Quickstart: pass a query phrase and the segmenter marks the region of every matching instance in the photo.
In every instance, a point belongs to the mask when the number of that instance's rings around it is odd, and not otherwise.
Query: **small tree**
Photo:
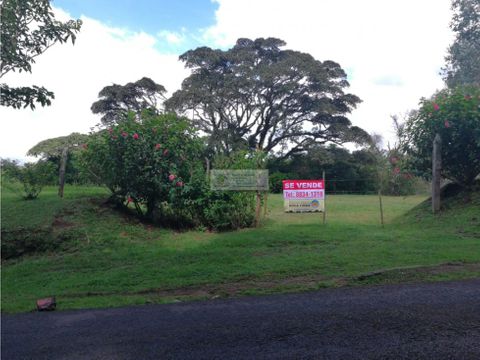
[[[432,158],[432,145],[436,134],[440,134],[442,141],[442,176],[465,187],[470,187],[480,172],[480,87],[469,86],[442,90],[429,99],[422,99],[420,103],[420,109],[412,113],[406,122],[404,148],[409,156],[410,166],[416,170],[422,172],[426,178],[430,177]]]
[[[36,163],[28,163],[21,165],[14,161],[3,160],[1,161],[2,175],[2,186],[8,188],[12,191],[18,193],[26,200],[32,200],[37,198],[43,189],[43,186],[51,182],[54,171],[54,167],[51,163],[41,160]]]
[[[60,159],[59,166],[59,189],[58,193],[61,198],[63,194],[65,182],[65,175],[68,158],[71,152],[74,151],[87,142],[88,135],[77,133],[72,133],[71,135],[43,140],[28,151],[27,155],[32,156],[40,156],[44,161],[52,157],[56,157]]]

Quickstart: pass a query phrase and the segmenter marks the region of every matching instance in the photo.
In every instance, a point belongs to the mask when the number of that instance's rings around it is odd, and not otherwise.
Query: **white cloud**
[[[371,0],[241,0],[215,0],[219,4],[214,25],[197,34],[191,33],[192,38],[202,39],[201,45],[227,48],[233,45],[238,37],[277,37],[286,41],[288,48],[310,53],[318,60],[336,60],[350,74],[351,92],[361,97],[363,102],[351,117],[354,123],[368,130],[391,136],[390,115],[404,112],[417,106],[420,97],[429,95],[443,86],[439,73],[446,50],[453,38],[448,26],[451,18],[450,0],[405,0],[401,1]],[[124,83],[148,76],[172,92],[176,90],[188,73],[178,61],[176,54],[162,54],[158,49],[158,36],[175,45],[185,40],[186,29],[177,33],[166,31],[153,35],[110,27],[90,18],[82,17],[84,23],[75,46],[58,44],[39,57],[33,68],[33,74],[9,74],[3,79],[13,85],[40,84],[55,92],[56,98],[52,106],[35,110],[16,110],[0,107],[0,157],[23,157],[27,150],[41,140],[77,131],[86,132],[100,120],[90,112],[90,107],[103,87],[112,83]],[[67,18],[68,14],[58,10],[60,16]]]
[[[170,44],[174,45],[178,45],[184,42],[185,40],[185,35],[181,33],[165,30],[158,32],[158,36],[163,39],[164,39]]]
[[[17,110],[0,106],[0,156],[24,159],[27,150],[40,141],[45,139],[69,134],[73,132],[87,132],[99,122],[99,117],[91,114],[90,107],[97,98],[98,93],[103,87],[113,83],[124,84],[147,76],[166,87],[169,92],[176,90],[188,73],[176,55],[165,55],[158,52],[155,47],[157,41],[154,36],[144,33],[109,27],[93,19],[82,17],[83,25],[74,47],[70,44],[57,44],[38,57],[31,74],[8,73],[1,80],[13,86],[35,84],[44,86],[56,94],[52,106],[43,108],[39,105],[35,111],[27,109]],[[56,15],[64,18],[69,16],[56,8]]]
[[[363,102],[350,116],[353,122],[371,132],[375,131],[391,138],[391,126],[390,115],[404,112],[416,107],[420,98],[429,96],[444,85],[438,72],[443,65],[447,47],[453,39],[449,26],[451,17],[450,0],[405,0],[401,1],[383,0],[261,0],[215,0],[219,5],[216,15],[216,24],[204,31],[203,38],[219,47],[231,47],[239,37],[276,37],[285,40],[288,48],[310,53],[319,60],[334,60],[354,76],[349,77],[350,91],[362,98]]]

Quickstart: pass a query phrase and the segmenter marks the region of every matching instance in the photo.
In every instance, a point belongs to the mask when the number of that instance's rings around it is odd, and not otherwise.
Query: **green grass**
[[[8,312],[32,311],[36,298],[55,295],[60,309],[117,306],[236,295],[308,290],[332,286],[393,282],[466,278],[480,275],[479,267],[460,268],[455,271],[402,271],[420,266],[429,267],[447,263],[475,264],[480,262],[480,200],[466,205],[460,203],[435,218],[424,209],[408,212],[423,201],[424,197],[384,197],[385,227],[380,226],[378,196],[329,195],[327,203],[327,224],[323,226],[320,214],[284,214],[281,195],[269,195],[269,216],[258,229],[247,229],[235,232],[217,233],[195,231],[177,232],[146,225],[115,212],[90,198],[101,199],[107,193],[101,188],[66,187],[66,199],[58,199],[53,188],[45,190],[36,201],[22,201],[6,191],[2,195],[2,229],[20,226],[50,224],[59,217],[81,236],[61,251],[41,253],[3,262],[2,270],[2,310]],[[391,271],[359,281],[359,275],[383,269]]]

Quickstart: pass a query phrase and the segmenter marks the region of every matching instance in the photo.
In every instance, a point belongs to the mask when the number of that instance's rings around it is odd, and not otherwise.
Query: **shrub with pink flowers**
[[[469,86],[442,90],[429,99],[421,99],[420,109],[412,114],[406,123],[405,134],[405,144],[404,149],[408,155],[410,166],[414,171],[422,172],[427,179],[431,175],[433,141],[437,133],[442,137],[442,176],[465,187],[470,187],[475,182],[475,178],[480,174],[480,87]]]
[[[111,201],[124,209],[136,211],[140,217],[160,225],[177,228],[185,228],[198,226],[218,230],[226,230],[252,226],[254,217],[254,197],[252,193],[216,192],[210,190],[206,177],[204,157],[205,150],[203,142],[195,133],[188,121],[171,114],[155,116],[144,112],[140,122],[132,120],[94,134],[82,154],[84,168],[93,176],[96,182],[106,185],[112,192]],[[217,164],[222,167],[243,166],[250,168],[256,164],[244,154],[240,154],[238,158],[230,157],[234,164]]]
[[[187,120],[179,118],[173,115],[152,116],[145,112],[141,122],[131,120],[94,135],[83,154],[84,163],[91,173],[112,191],[112,199],[126,206],[133,206],[139,214],[151,220],[158,216],[162,206],[174,204],[181,207],[178,203],[196,168],[203,168],[200,157],[202,152],[202,143],[190,127]]]

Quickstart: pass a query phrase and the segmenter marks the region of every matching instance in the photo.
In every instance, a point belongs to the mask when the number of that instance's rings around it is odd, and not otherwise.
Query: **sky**
[[[177,57],[185,51],[201,46],[225,49],[232,47],[238,38],[276,37],[287,41],[286,48],[309,53],[320,61],[331,60],[339,63],[348,74],[349,92],[359,96],[363,101],[349,116],[352,122],[370,132],[382,134],[386,144],[394,141],[391,116],[404,114],[417,106],[421,97],[428,97],[444,86],[440,75],[447,49],[454,37],[448,26],[452,16],[449,0],[254,0],[56,0],[52,2],[57,19],[82,18],[83,25],[75,44],[57,44],[38,57],[30,74],[7,73],[0,81],[15,86],[42,85],[56,94],[52,106],[34,110],[0,107],[0,157],[24,160],[33,160],[25,155],[39,141],[76,132],[87,133],[99,122],[99,117],[90,112],[91,104],[98,99],[98,93],[104,86],[132,82],[146,76],[165,86],[169,94],[180,88],[182,80],[189,74]]]

